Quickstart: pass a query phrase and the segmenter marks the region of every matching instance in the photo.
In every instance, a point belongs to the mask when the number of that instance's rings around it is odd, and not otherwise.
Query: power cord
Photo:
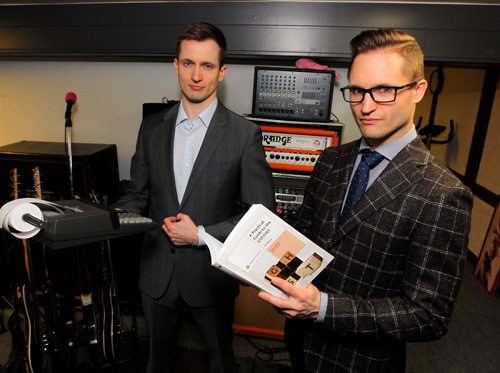
[[[288,362],[291,361],[287,358],[276,359],[275,354],[286,353],[287,351],[286,347],[271,347],[256,343],[248,337],[245,337],[248,343],[257,350],[254,356],[257,360],[265,361],[270,362],[270,361],[275,362]]]
[[[338,117],[332,112],[330,113],[332,117],[333,115],[333,122],[335,123],[339,123],[340,121]]]

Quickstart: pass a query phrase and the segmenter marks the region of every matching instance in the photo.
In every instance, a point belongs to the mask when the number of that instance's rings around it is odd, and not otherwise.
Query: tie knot
[[[362,152],[361,163],[365,164],[371,169],[375,167],[384,159],[383,155],[375,151],[367,149],[363,149]]]

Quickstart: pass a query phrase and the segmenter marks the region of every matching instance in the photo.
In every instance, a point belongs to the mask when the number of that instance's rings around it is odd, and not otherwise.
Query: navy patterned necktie
[[[344,221],[347,214],[359,201],[365,192],[368,184],[370,170],[380,163],[384,158],[384,156],[377,152],[369,149],[363,149],[361,159],[359,164],[352,179],[341,215],[341,221]]]

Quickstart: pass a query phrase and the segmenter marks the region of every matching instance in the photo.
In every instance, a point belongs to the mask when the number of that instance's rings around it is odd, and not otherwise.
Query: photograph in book
[[[334,257],[306,237],[264,206],[256,204],[251,207],[232,231],[223,244],[206,232],[201,232],[200,236],[208,246],[212,260],[212,265],[249,284],[277,296],[285,298],[285,294],[271,284],[271,279],[277,276],[298,287],[305,287],[320,273]]]

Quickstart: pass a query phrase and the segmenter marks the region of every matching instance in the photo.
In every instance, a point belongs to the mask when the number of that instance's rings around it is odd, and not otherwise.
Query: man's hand
[[[320,304],[320,292],[312,283],[305,288],[298,288],[284,280],[275,276],[272,280],[272,284],[276,286],[289,296],[287,300],[275,296],[264,291],[260,291],[258,295],[260,298],[270,303],[284,316],[288,318],[303,319],[311,318],[316,319],[318,315]]]
[[[193,245],[197,246],[199,241],[198,232],[198,228],[189,216],[185,214],[180,213],[175,216],[168,217],[163,220],[164,224],[162,226],[163,231],[168,235],[170,239],[176,246],[189,245]]]

